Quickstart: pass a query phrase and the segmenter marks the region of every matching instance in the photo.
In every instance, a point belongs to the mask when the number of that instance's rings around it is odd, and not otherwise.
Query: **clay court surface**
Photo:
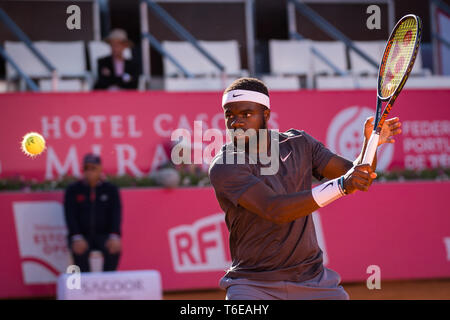
[[[351,283],[342,283],[352,300],[441,300],[450,300],[450,279],[435,279],[431,280],[397,281],[381,281],[381,289],[377,290],[369,290],[366,286],[365,282]],[[225,291],[219,290],[207,290],[179,292],[165,292],[163,298],[166,300],[221,300],[225,298]]]
[[[420,280],[398,281],[381,281],[381,290],[371,290],[367,289],[365,282],[351,283],[344,283],[342,284],[352,300],[450,300],[450,278],[448,279],[434,279]],[[225,300],[225,291],[218,289],[209,289],[207,290],[163,292],[163,300]],[[56,297],[26,297],[21,299],[29,300],[37,299],[40,300],[52,300]],[[11,298],[14,299],[20,299],[22,298]]]

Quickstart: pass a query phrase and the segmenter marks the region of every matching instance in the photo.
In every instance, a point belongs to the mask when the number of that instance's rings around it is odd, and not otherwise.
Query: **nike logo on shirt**
[[[285,162],[290,155],[291,155],[292,151],[291,151],[284,157],[285,158],[281,157],[282,162]]]

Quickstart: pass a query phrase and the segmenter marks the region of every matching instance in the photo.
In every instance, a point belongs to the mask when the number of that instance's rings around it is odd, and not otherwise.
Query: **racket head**
[[[419,48],[422,32],[422,24],[420,18],[412,13],[401,18],[397,23],[392,32],[386,45],[385,49],[379,69],[378,80],[378,99],[382,101],[386,101],[401,91],[413,67]]]

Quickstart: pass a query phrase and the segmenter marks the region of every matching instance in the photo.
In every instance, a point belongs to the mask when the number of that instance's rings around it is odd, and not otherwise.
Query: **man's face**
[[[267,129],[267,125],[270,115],[270,110],[257,103],[253,102],[239,101],[241,102],[233,102],[226,104],[224,109],[226,129],[233,131],[239,129],[243,130],[245,132],[250,129],[254,129],[257,134],[259,129]],[[244,139],[247,144],[250,139],[248,135],[241,135],[237,134],[232,136],[235,143],[237,143],[240,139]]]
[[[120,40],[116,40],[112,39],[109,43],[111,47],[112,53],[112,54],[115,58],[119,58],[119,59],[123,57],[123,52],[127,47],[126,43]]]
[[[96,182],[100,179],[102,170],[101,167],[101,165],[97,164],[93,164],[87,163],[89,164],[84,165],[84,175],[86,180],[91,183],[95,183]]]

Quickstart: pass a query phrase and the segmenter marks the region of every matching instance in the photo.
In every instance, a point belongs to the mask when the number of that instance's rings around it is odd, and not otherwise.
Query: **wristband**
[[[345,189],[343,186],[343,176],[335,179],[331,180],[312,189],[312,195],[317,204],[321,207],[323,207],[345,195],[346,194]]]
[[[346,196],[348,193],[346,189],[345,190],[344,180],[344,176],[341,176],[338,180],[339,186],[341,190]]]

